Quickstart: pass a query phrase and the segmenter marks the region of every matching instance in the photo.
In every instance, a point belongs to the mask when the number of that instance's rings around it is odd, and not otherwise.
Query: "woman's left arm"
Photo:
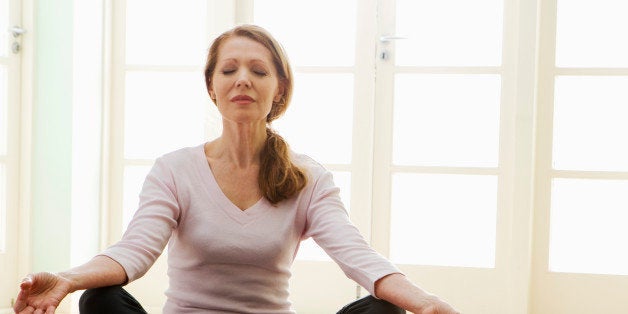
[[[411,282],[403,274],[395,273],[386,276],[375,282],[375,293],[378,298],[385,300],[416,314],[461,314],[451,306],[436,296],[428,293]]]

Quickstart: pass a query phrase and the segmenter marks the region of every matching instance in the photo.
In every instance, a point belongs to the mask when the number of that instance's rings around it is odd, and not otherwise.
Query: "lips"
[[[238,95],[233,97],[229,100],[232,102],[240,104],[248,104],[253,102],[255,100],[249,96],[245,95]]]

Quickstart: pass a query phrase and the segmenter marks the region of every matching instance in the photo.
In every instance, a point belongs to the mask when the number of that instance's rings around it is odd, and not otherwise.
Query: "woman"
[[[329,171],[306,156],[291,153],[283,139],[269,128],[269,124],[285,112],[292,94],[292,72],[281,47],[264,29],[244,24],[217,37],[210,48],[205,73],[207,89],[223,118],[223,134],[214,141],[169,153],[157,159],[143,186],[138,210],[121,240],[85,264],[60,274],[42,273],[30,275],[23,281],[14,309],[16,313],[52,313],[66,295],[77,290],[88,289],[80,299],[81,313],[145,313],[140,304],[120,286],[142,276],[152,265],[167,244],[169,285],[164,313],[291,313],[288,289],[289,270],[301,240],[312,236],[348,275],[374,295],[345,306],[339,313],[403,313],[404,309],[417,313],[457,313],[452,307],[409,282],[395,266],[371,249],[348,219]]]

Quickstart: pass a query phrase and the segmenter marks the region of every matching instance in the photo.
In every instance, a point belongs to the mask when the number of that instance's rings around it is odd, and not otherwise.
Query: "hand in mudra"
[[[70,291],[70,282],[66,279],[56,274],[45,272],[28,275],[20,285],[20,291],[13,307],[15,313],[24,314],[30,313],[41,314],[53,314],[61,301]]]

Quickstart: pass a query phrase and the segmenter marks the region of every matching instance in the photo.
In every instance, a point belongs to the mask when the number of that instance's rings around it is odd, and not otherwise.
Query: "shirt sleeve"
[[[339,195],[339,189],[333,182],[332,174],[328,171],[324,171],[316,180],[310,205],[308,211],[305,238],[312,237],[340,267],[347,276],[366,289],[371,295],[375,296],[374,285],[377,280],[387,275],[401,272],[387,259],[370,247],[357,229],[350,220]]]
[[[139,196],[139,206],[121,240],[105,250],[101,254],[109,257],[118,262],[125,270],[128,282],[138,279],[145,274],[161,254],[173,231],[177,226],[180,213],[174,181],[171,171],[162,158],[158,158],[146,178]]]

